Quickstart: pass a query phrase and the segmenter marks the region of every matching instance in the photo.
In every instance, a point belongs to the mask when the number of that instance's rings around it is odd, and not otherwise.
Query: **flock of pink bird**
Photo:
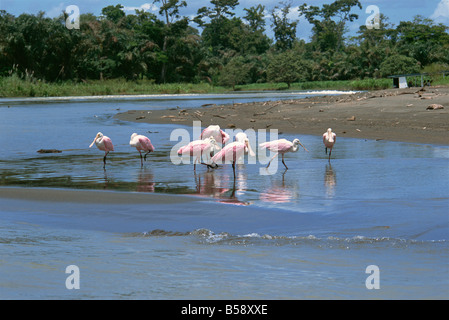
[[[234,142],[226,144],[230,139],[230,136],[217,125],[211,125],[202,131],[199,140],[195,140],[177,150],[178,155],[186,155],[195,157],[194,164],[194,170],[196,170],[196,163],[204,164],[211,168],[216,168],[220,164],[230,160],[232,166],[235,178],[235,165],[239,159],[246,154],[255,155],[249,143],[248,137],[242,132],[237,134]],[[259,144],[261,149],[267,149],[275,153],[268,163],[267,168],[280,153],[282,157],[282,162],[286,169],[288,168],[284,161],[284,157],[285,153],[298,151],[300,145],[308,152],[305,146],[297,139],[290,141],[283,139],[279,139]],[[148,137],[133,132],[130,141],[130,146],[136,148],[140,155],[141,166],[149,153],[156,151]],[[114,147],[110,138],[98,132],[89,148],[95,144],[98,149],[105,152],[103,159],[103,168],[105,168],[106,162],[106,158],[109,152],[114,151]],[[323,135],[326,155],[329,150],[329,161],[330,161],[332,149],[336,141],[336,135],[330,127]],[[201,162],[201,158],[204,154],[207,159],[207,163]],[[142,157],[142,151],[145,153]],[[223,148],[220,147],[225,144]]]

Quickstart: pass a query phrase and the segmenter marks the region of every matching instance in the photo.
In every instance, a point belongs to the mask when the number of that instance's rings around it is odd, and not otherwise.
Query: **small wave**
[[[348,249],[352,247],[371,245],[379,245],[393,247],[406,247],[411,245],[430,244],[448,244],[448,240],[419,240],[385,237],[368,237],[360,235],[349,237],[340,237],[336,236],[318,237],[314,235],[298,236],[271,235],[267,234],[250,233],[239,235],[226,232],[216,233],[208,229],[204,228],[186,232],[169,231],[158,229],[146,232],[128,234],[128,236],[143,237],[166,237],[191,236],[197,241],[204,244],[245,245],[273,245],[277,246],[288,245],[296,246],[303,245],[315,245],[319,247],[330,248],[334,247]]]

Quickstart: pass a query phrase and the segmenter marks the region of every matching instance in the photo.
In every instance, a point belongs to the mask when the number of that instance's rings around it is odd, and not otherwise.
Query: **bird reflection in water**
[[[154,192],[155,190],[154,176],[151,170],[149,170],[145,168],[144,168],[140,170],[138,177],[136,191],[141,192]]]
[[[326,168],[325,173],[324,180],[326,191],[326,195],[328,198],[332,198],[335,196],[336,178],[335,172],[332,168],[332,166],[330,163],[326,164]]]
[[[109,180],[108,180],[106,168],[104,168],[104,182],[103,189],[106,189],[104,190],[108,189],[108,186]]]
[[[218,200],[218,202],[239,205],[249,205],[249,202],[238,200],[237,194],[241,191],[245,191],[247,178],[245,172],[237,172],[235,178],[228,175],[220,174],[220,172],[214,171],[206,171],[208,172],[196,173],[195,172],[196,194],[202,196],[211,197]]]
[[[279,176],[271,175],[271,181],[268,188],[262,192],[261,192],[259,197],[261,201],[265,202],[276,203],[287,203],[299,198],[298,185],[294,179],[294,183],[290,185],[286,184],[285,179],[285,174],[288,169],[285,169],[279,180]]]

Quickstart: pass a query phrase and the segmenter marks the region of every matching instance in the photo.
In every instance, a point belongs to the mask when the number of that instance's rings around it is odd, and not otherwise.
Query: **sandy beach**
[[[116,114],[116,118],[122,120],[149,123],[174,123],[191,126],[193,121],[202,121],[201,125],[205,127],[211,124],[219,124],[222,128],[247,129],[278,129],[280,133],[289,133],[315,135],[321,135],[329,126],[340,137],[347,137],[378,140],[384,140],[449,145],[449,87],[426,87],[424,88],[391,89],[340,95],[332,95],[293,100],[289,100],[247,103],[234,103],[223,105],[205,105],[192,109],[183,109],[181,104],[178,108],[163,110],[141,111],[132,110]],[[438,109],[429,109],[430,105],[439,105],[443,107]]]

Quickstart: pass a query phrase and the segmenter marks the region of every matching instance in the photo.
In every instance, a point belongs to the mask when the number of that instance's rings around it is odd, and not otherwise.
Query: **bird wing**
[[[210,127],[205,128],[202,132],[200,136],[200,139],[206,139],[210,137],[211,136],[213,136],[217,141],[222,140],[217,138],[219,138],[217,129],[215,129],[215,127],[208,126]]]
[[[209,136],[207,136],[207,135],[209,131],[209,128],[205,128],[202,132],[200,136],[200,139],[204,139]]]
[[[246,147],[247,146],[243,143],[238,142],[234,142],[227,145],[221,150],[211,158],[212,162],[219,163],[229,161],[235,161],[242,156]]]
[[[224,144],[228,141],[230,140],[230,136],[225,132],[222,130],[220,130],[221,136],[222,144]]]
[[[191,155],[199,156],[203,153],[210,149],[211,145],[209,142],[201,140],[196,140],[191,142],[187,145],[183,147],[182,147],[178,150],[178,154],[185,154],[189,153]]]
[[[293,144],[289,141],[285,139],[278,139],[280,140],[276,140],[267,142],[260,144],[260,146],[262,149],[267,148],[271,151],[276,152],[280,152],[284,151],[284,152],[292,147]]]
[[[104,136],[102,140],[103,140],[105,149],[107,150],[105,151],[114,151],[114,147],[110,138],[105,136]]]
[[[154,148],[149,138],[148,138],[144,136],[139,136],[139,138],[138,140],[140,144],[143,148],[144,150],[149,151],[154,151]]]

